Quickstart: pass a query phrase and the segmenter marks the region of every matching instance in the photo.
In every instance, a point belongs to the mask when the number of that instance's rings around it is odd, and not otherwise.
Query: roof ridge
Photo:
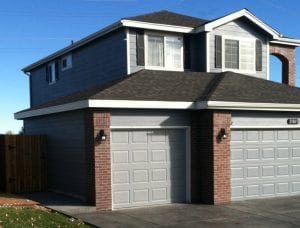
[[[207,87],[202,94],[202,95],[197,98],[198,101],[208,101],[209,99],[217,89],[218,86],[224,78],[225,76],[228,72],[226,71],[227,72],[222,72],[214,74],[212,77],[213,77],[209,83]]]

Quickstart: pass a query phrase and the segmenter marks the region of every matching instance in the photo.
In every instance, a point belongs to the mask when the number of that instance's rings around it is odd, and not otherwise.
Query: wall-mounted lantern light
[[[107,137],[103,129],[101,129],[98,134],[97,136],[97,140],[100,144],[102,141],[105,141]]]
[[[220,131],[219,136],[220,134],[220,138],[225,139],[227,138],[227,134],[225,128],[221,128]]]

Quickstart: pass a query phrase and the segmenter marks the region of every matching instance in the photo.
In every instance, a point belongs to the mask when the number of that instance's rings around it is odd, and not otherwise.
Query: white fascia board
[[[300,40],[296,39],[286,38],[278,38],[278,39],[270,41],[270,43],[274,44],[278,44],[291,46],[298,47],[300,46]]]
[[[80,101],[54,106],[43,108],[38,109],[19,112],[14,115],[15,119],[21,119],[38,116],[45,115],[62,112],[76,110],[86,108],[117,108],[140,109],[195,109],[195,102],[186,102],[164,101],[146,101],[124,100],[83,100]]]
[[[162,24],[153,23],[136,21],[130,20],[124,20],[126,19],[120,21],[124,27],[129,27],[147,29],[156,30],[173,32],[184,33],[192,33],[194,30],[194,28],[192,27],[179,26]]]
[[[242,10],[235,12],[226,16],[220,18],[201,26],[195,29],[195,32],[211,31],[215,28],[222,25],[237,19],[244,16],[261,28],[267,32],[267,33],[271,34],[274,39],[279,37],[280,35],[278,32],[269,26],[267,25],[255,16],[245,9],[242,9]]]
[[[88,100],[81,100],[83,101],[78,101],[65,104],[61,105],[59,105],[43,108],[15,113],[14,116],[15,119],[22,119],[30,117],[38,116],[56,113],[74,110],[86,108],[88,108]]]
[[[136,109],[167,109],[190,110],[201,110],[205,109],[220,110],[243,110],[266,111],[293,111],[300,112],[300,104],[293,104],[271,103],[260,103],[238,102],[209,101],[193,102],[164,101],[147,101],[125,100],[84,100],[50,107],[33,110],[23,111],[24,112],[15,113],[15,119],[22,119],[37,116],[45,115],[62,112],[75,110],[87,108],[113,108]]]
[[[207,104],[207,109],[215,109],[238,110],[242,110],[271,111],[291,111],[300,112],[300,104],[294,104],[274,103],[261,103],[241,102],[234,102],[214,101],[208,101]]]
[[[195,108],[194,102],[188,102],[168,101],[147,101],[127,100],[89,100],[89,107],[92,108],[122,108],[143,109],[193,109]]]

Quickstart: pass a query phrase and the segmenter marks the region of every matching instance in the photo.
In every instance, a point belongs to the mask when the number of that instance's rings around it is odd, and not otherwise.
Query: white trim
[[[270,41],[270,43],[279,44],[288,45],[298,47],[300,46],[300,40],[288,38],[278,38],[278,39]]]
[[[193,32],[194,28],[193,27],[189,27],[172,25],[163,24],[144,22],[131,20],[123,19],[125,20],[121,20],[121,24],[126,27],[130,27],[146,29],[156,30],[173,32],[184,33],[189,33]]]
[[[88,106],[88,100],[83,100],[81,101],[73,102],[61,105],[51,106],[52,107],[42,108],[28,111],[18,112],[20,113],[15,113],[14,116],[16,119],[20,119],[37,116],[50,114],[68,111],[81,109],[83,108],[87,108]]]
[[[177,71],[184,71],[184,62],[183,39],[183,35],[175,34],[153,32],[145,32],[144,35],[144,39],[145,49],[144,47],[145,53],[145,69],[154,70],[158,70]],[[159,36],[163,37],[164,47],[163,54],[164,62],[164,66],[160,67],[161,66],[149,66],[148,63],[148,35]],[[168,67],[165,66],[166,62],[166,37],[173,37],[180,38],[181,40],[181,66],[180,68]]]
[[[215,20],[199,27],[195,29],[195,32],[211,31],[215,28],[222,25],[237,19],[244,16],[261,28],[271,35],[274,39],[279,38],[280,34],[275,30],[269,26],[267,25],[255,16],[245,9],[242,9],[242,10],[235,12]]]
[[[204,104],[206,103],[208,109],[212,109],[239,110],[255,110],[274,111],[295,111],[300,112],[300,104],[294,104],[274,103],[261,103],[241,102],[234,102],[214,101],[208,101],[208,102],[204,102]],[[203,102],[199,102],[200,104]]]
[[[223,110],[247,110],[280,111],[289,111],[300,112],[300,104],[269,103],[234,102],[214,101],[190,102],[166,101],[147,101],[125,100],[81,100],[83,101],[72,102],[70,103],[43,108],[15,113],[15,119],[22,119],[37,116],[50,114],[68,111],[81,109],[86,108],[117,108],[140,109],[166,109],[189,110],[216,109]]]
[[[210,35],[208,31],[206,34],[206,72],[210,72]]]
[[[151,129],[185,129],[186,150],[185,152],[186,156],[185,173],[186,171],[186,198],[185,196],[186,203],[190,203],[191,201],[191,127],[189,126],[111,126],[110,137],[111,138],[112,131],[117,130],[125,130],[144,129],[146,130]],[[111,187],[112,193],[112,210],[116,210],[114,209],[113,198],[113,188]],[[113,172],[112,165],[113,163],[111,158],[111,172]],[[131,208],[135,208],[144,207],[142,206],[138,206],[134,207],[129,207]],[[111,185],[112,187],[113,186],[112,179],[111,177]],[[112,151],[110,151],[110,152],[112,156]],[[112,140],[110,143],[112,144]],[[156,205],[160,205],[162,204],[158,204]],[[118,210],[120,209],[115,209]]]
[[[126,28],[126,43],[127,59],[127,75],[129,75],[131,73],[130,68],[130,63],[131,65],[130,58],[130,35],[129,30],[130,29]]]
[[[189,126],[184,125],[182,126],[168,126],[160,125],[152,126],[146,125],[148,126],[110,126],[110,129],[146,129],[144,128],[151,129],[163,129],[167,128],[172,129],[183,129],[191,127]]]
[[[288,125],[284,126],[280,125],[282,126],[276,125],[278,126],[274,125],[268,126],[256,125],[252,125],[254,126],[231,126],[230,128],[234,130],[235,129],[300,129],[300,126],[299,125],[295,126]]]
[[[266,65],[267,69],[267,80],[270,80],[270,56],[269,43],[269,39],[267,42],[267,46],[266,44],[267,48],[267,65],[266,63],[267,67]]]
[[[189,102],[159,101],[146,101],[126,100],[89,100],[89,105],[88,107],[98,108],[102,107],[103,108],[138,108],[157,109],[193,109],[194,107],[194,102]]]

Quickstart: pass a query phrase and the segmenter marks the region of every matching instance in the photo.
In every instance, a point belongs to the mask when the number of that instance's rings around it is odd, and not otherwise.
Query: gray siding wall
[[[237,21],[230,22],[215,29],[209,33],[210,38],[209,45],[209,52],[210,68],[210,72],[220,72],[223,70],[219,68],[215,68],[215,35],[226,36],[231,36],[233,40],[234,39],[243,38],[258,39],[262,41],[262,71],[257,71],[253,76],[261,78],[267,79],[267,70],[268,66],[267,62],[267,58],[269,58],[267,49],[268,48],[267,43],[268,42],[267,37],[263,36],[262,34],[258,32],[249,24],[241,20],[235,20]]]
[[[111,127],[118,126],[129,126],[127,127],[138,126],[190,126],[190,112],[183,111],[159,110],[111,110]]]
[[[84,125],[84,111],[75,111],[73,112],[68,112],[51,115],[29,118],[24,120],[24,129],[26,135],[31,135],[40,134],[47,135],[48,145],[48,152],[47,156],[48,168],[48,179],[49,189],[55,191],[67,194],[86,200],[87,194],[87,173],[85,148]]]
[[[131,29],[131,30],[127,31],[129,32],[129,36],[130,56],[130,73],[132,73],[136,72],[145,68],[144,66],[138,66],[137,63],[137,57],[136,40],[136,31]]]
[[[118,30],[72,52],[73,66],[72,68],[61,72],[61,59],[58,59],[60,64],[59,79],[56,83],[49,85],[46,81],[46,74],[45,65],[36,69],[31,72],[31,105],[33,106],[41,104],[49,101],[72,93],[106,83],[106,82],[126,76],[127,72],[126,41],[126,32],[122,29]]]
[[[300,125],[293,125],[287,124],[287,120],[290,118],[296,118],[300,120],[300,113],[290,112],[275,112],[277,113],[271,112],[249,112],[243,111],[245,112],[233,112],[232,115],[232,127],[285,127],[290,128],[296,127],[300,128]]]

